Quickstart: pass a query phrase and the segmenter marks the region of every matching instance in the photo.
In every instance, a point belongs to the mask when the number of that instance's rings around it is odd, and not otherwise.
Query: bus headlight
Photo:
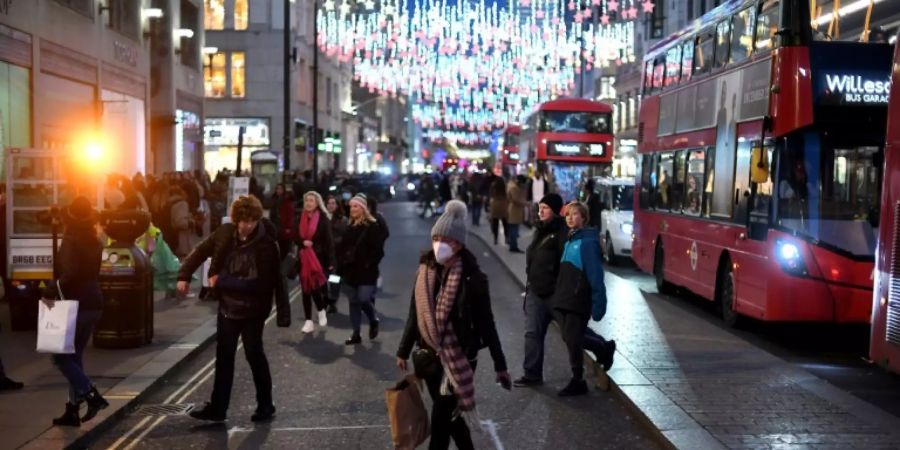
[[[414,183],[410,182],[408,182],[406,186],[407,190],[410,191],[414,191],[415,189],[416,188]]]
[[[629,222],[624,222],[626,223],[621,224],[620,228],[623,233],[629,236],[633,234],[633,224]]]
[[[783,271],[791,274],[804,276],[808,274],[805,263],[799,248],[796,244],[787,241],[777,240],[775,249],[776,257]]]

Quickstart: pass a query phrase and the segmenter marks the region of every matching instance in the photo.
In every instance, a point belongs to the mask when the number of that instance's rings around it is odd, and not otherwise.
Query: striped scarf
[[[427,345],[436,351],[444,368],[445,378],[442,383],[442,393],[449,395],[447,383],[452,384],[453,392],[457,396],[460,412],[475,411],[474,386],[474,373],[465,353],[460,346],[449,317],[454,304],[462,276],[462,262],[460,258],[456,258],[446,269],[446,278],[436,296],[433,290],[436,277],[436,269],[425,264],[420,265],[417,274],[415,289],[415,297],[418,327],[420,334]]]

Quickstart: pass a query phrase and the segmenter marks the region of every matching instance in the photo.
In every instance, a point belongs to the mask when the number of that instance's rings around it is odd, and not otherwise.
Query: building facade
[[[0,149],[32,147],[60,151],[74,151],[89,141],[102,141],[105,149],[103,170],[130,175],[136,172],[151,172],[174,169],[167,163],[174,158],[175,114],[151,128],[158,115],[155,98],[163,93],[191,92],[191,84],[179,80],[193,77],[196,83],[194,93],[200,92],[199,67],[181,70],[181,79],[160,77],[151,69],[153,63],[152,50],[157,38],[176,33],[169,24],[179,19],[179,13],[198,6],[189,0],[167,0],[164,5],[148,0],[35,0],[26,2],[9,2],[0,12]],[[203,40],[201,28],[176,21],[182,28],[192,30],[191,36],[178,43],[188,47]],[[193,112],[202,117],[202,103],[194,102]]]
[[[242,169],[250,169],[250,154],[256,151],[267,151],[276,155],[282,163],[285,147],[290,148],[291,171],[312,169],[312,150],[315,145],[317,149],[319,170],[346,167],[348,144],[343,111],[350,109],[350,67],[338,64],[320,53],[318,60],[318,132],[313,134],[313,1],[291,2],[290,33],[291,50],[290,93],[290,129],[285,130],[284,100],[285,96],[284,71],[284,0],[204,0],[207,45],[203,55],[206,117],[204,136],[206,152],[206,170],[214,173],[220,169],[236,169],[239,131],[244,127]]]

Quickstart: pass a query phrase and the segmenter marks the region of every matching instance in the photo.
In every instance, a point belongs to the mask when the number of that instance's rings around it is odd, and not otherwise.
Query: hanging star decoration
[[[642,8],[644,13],[648,13],[649,14],[653,12],[654,8],[654,3],[648,0],[647,0],[642,3]]]
[[[408,97],[411,103],[412,120],[426,130],[451,131],[459,142],[476,142],[492,130],[520,121],[540,103],[569,94],[575,86],[575,76],[578,71],[611,66],[618,61],[634,59],[635,22],[626,20],[624,12],[614,19],[610,13],[622,7],[618,0],[470,0],[373,0],[365,0],[363,8],[347,8],[352,0],[343,0],[337,9],[333,0],[327,0],[318,11],[317,43],[325,56],[352,67],[354,80],[364,88],[379,95]],[[590,5],[598,6],[599,24],[591,20]],[[577,13],[569,10],[570,4],[576,7]]]

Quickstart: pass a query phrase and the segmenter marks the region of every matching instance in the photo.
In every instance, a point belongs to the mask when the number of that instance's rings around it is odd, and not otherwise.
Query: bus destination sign
[[[891,83],[889,74],[884,78],[876,76],[824,73],[824,88],[822,94],[823,103],[849,105],[887,105]]]
[[[548,156],[582,156],[601,157],[605,156],[605,145],[601,143],[589,143],[567,142],[552,142],[548,144]]]

